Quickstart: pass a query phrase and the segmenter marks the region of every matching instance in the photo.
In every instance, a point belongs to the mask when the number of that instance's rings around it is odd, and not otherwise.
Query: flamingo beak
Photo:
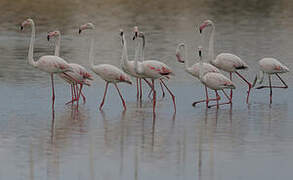
[[[50,35],[47,35],[47,39],[49,42],[50,38]]]
[[[133,38],[134,41],[135,39],[136,37],[137,39],[138,34],[136,31]]]
[[[80,28],[78,32],[80,35],[82,31]]]
[[[21,31],[25,28],[21,25],[20,28]]]

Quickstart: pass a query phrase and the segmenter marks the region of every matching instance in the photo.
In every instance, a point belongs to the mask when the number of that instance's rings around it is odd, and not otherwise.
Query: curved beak
[[[134,40],[137,38],[138,34],[139,33],[135,32],[133,39]]]

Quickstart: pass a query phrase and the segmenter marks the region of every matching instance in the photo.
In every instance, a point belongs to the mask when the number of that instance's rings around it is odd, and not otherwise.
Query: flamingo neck
[[[129,61],[127,49],[127,44],[124,34],[122,37],[123,43],[123,47],[121,60],[122,62],[122,66],[127,67],[128,67],[129,63]]]
[[[89,58],[90,67],[93,68],[94,66],[94,33],[92,33],[91,41],[90,45]]]
[[[59,57],[60,55],[60,47],[61,39],[61,35],[60,33],[55,44],[55,50],[54,55]]]
[[[203,70],[203,61],[201,56],[200,55],[199,66],[199,78],[202,82],[203,75],[204,77]]]
[[[139,51],[140,47],[140,43],[138,39],[136,41],[135,56],[135,64],[134,62],[135,68],[135,72],[140,74],[141,73],[143,72],[143,67],[142,65],[138,63]],[[143,58],[143,49],[142,51],[142,60]]]
[[[33,56],[34,45],[35,39],[35,25],[33,21],[31,24],[32,31],[31,34],[31,36],[29,50],[28,54],[28,58],[29,64],[30,64],[35,67],[37,66],[37,63],[34,61]]]
[[[186,49],[185,44],[183,44],[184,52],[184,60],[185,70],[190,73],[192,72],[189,70],[189,61],[188,57],[187,48]]]
[[[212,25],[212,31],[210,35],[209,43],[208,58],[208,59],[211,63],[212,64],[213,64],[214,58],[214,41],[215,27],[216,26]]]

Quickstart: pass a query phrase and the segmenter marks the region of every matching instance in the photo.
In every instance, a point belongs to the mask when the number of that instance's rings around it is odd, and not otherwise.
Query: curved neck
[[[189,62],[187,52],[187,47],[185,47],[185,43],[183,46],[184,50],[184,61],[185,69],[188,73],[189,71]]]
[[[59,35],[56,42],[55,43],[55,50],[54,55],[56,56],[60,56],[60,48],[61,38],[61,34],[59,34]]]
[[[214,41],[215,27],[216,26],[212,25],[212,31],[210,35],[209,44],[208,59],[211,63],[214,59]]]
[[[124,34],[122,37],[123,43],[122,56],[122,60],[121,58],[122,64],[123,66],[127,66],[129,63],[128,55],[127,48],[127,44]]]
[[[139,67],[138,60],[139,54],[139,50],[141,45],[138,39],[136,39],[136,43],[135,54],[135,64],[134,62],[135,66],[135,72],[138,73],[142,73],[143,71],[143,67],[140,65]],[[142,51],[142,57],[143,55],[143,49]],[[143,57],[142,58],[143,60]]]
[[[90,67],[93,68],[94,66],[94,51],[93,53],[94,49],[94,34],[92,31],[91,39],[90,48],[89,55],[89,59]]]
[[[199,65],[200,63],[199,70],[199,79],[202,80],[203,74],[204,76],[203,71],[203,63],[202,56],[200,56],[199,59]]]
[[[37,65],[33,58],[34,43],[35,41],[35,25],[33,21],[31,24],[32,31],[31,34],[31,36],[29,50],[28,54],[28,58],[29,64],[30,64],[35,67],[37,66]]]

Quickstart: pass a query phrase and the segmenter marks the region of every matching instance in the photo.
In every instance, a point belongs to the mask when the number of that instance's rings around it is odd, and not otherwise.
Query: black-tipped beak
[[[199,57],[203,56],[202,55],[202,53],[200,49],[199,51]]]
[[[47,36],[47,40],[49,41],[50,40],[50,36],[48,34]]]
[[[23,26],[20,26],[20,27],[21,32],[24,28]]]
[[[137,39],[138,33],[136,31],[135,34],[133,38],[134,41],[136,37]]]
[[[200,33],[202,33],[202,29],[201,28],[199,29]]]
[[[80,28],[78,33],[81,34],[82,30]]]
[[[123,36],[123,32],[120,32],[120,36]]]

